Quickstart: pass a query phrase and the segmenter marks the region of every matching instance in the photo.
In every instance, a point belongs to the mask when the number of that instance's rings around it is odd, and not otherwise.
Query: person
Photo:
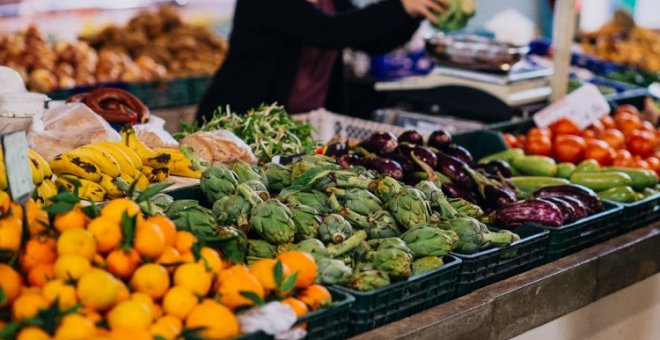
[[[349,0],[237,0],[232,29],[229,41],[229,52],[224,64],[214,76],[210,85],[197,110],[197,120],[210,119],[215,111],[228,105],[233,112],[242,113],[263,103],[277,102],[293,113],[305,112],[322,107],[337,112],[345,112],[346,107],[343,90],[343,65],[340,50],[348,47],[364,51],[371,54],[381,54],[396,48],[410,39],[424,17],[435,23],[438,13],[445,13],[448,0],[384,0],[359,9],[352,6]]]

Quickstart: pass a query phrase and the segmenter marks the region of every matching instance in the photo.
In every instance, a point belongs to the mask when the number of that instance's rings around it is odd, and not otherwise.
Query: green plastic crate
[[[656,221],[660,220],[660,194],[657,194],[639,201],[631,203],[616,203],[622,206],[623,210],[622,213],[620,233],[624,233],[629,231],[649,224]]]
[[[472,155],[475,161],[486,156],[503,150],[507,148],[507,146],[499,132],[480,130],[478,131],[474,131],[456,134],[453,137],[453,141],[457,144],[468,149]]]
[[[166,81],[145,83],[132,83],[126,84],[126,90],[132,93],[144,102],[147,107],[154,109],[172,107],[193,104],[190,97],[189,80],[184,78]]]
[[[359,334],[391,322],[399,320],[452,299],[455,291],[456,279],[461,263],[460,259],[448,254],[444,259],[445,265],[433,271],[411,277],[404,281],[400,281],[374,291],[362,292],[339,286],[333,287],[351,295],[356,299],[350,311],[348,336]]]
[[[478,252],[474,254],[463,254],[452,252],[451,254],[461,259],[462,263],[457,279],[456,296],[463,296],[477,289],[518,274],[543,264],[549,235],[549,231],[529,225],[524,225],[511,230],[521,238],[508,247],[500,248],[494,248]]]
[[[191,77],[189,80],[190,102],[194,103],[199,103],[202,99],[211,83],[213,77],[209,76],[200,76],[196,77]]]

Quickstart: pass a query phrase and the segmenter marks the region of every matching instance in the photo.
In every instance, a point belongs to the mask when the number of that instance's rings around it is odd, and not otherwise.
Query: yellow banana
[[[181,150],[172,148],[155,148],[153,150],[159,153],[165,153],[170,155],[170,162],[168,166],[170,170],[170,175],[194,178],[200,178],[202,173],[201,171],[197,170],[193,170],[193,166],[192,161],[185,156]]]
[[[39,166],[42,170],[44,179],[50,179],[52,176],[52,170],[50,166],[46,160],[38,153],[34,150],[30,149],[28,149],[28,154],[30,158],[34,161],[36,160],[39,164]]]
[[[111,155],[117,162],[120,168],[122,176],[124,174],[131,178],[136,175],[138,171],[136,170],[135,166],[132,161],[126,153],[119,148],[113,146],[107,145],[102,145],[98,143],[95,143],[84,146],[89,148],[103,151]]]
[[[139,173],[134,179],[137,183],[136,182],[136,187],[137,189],[142,191],[146,190],[149,186],[149,181],[146,175]]]
[[[107,194],[107,198],[109,199],[120,198],[125,196],[124,192],[113,182],[113,178],[104,174],[102,177],[101,181],[99,183],[105,190]]]
[[[57,194],[57,191],[53,191],[49,184],[46,183],[52,181],[49,179],[47,179],[38,186],[36,188],[39,197],[42,201],[43,202],[48,202],[53,196]]]
[[[72,175],[76,177],[94,182],[98,182],[101,180],[102,174],[99,168],[87,157],[79,155],[74,155],[69,153],[65,153],[57,156],[49,163],[54,173],[58,176],[65,174]]]
[[[0,191],[0,203],[2,203],[7,199],[9,199],[9,195],[8,193],[4,191]]]
[[[30,157],[28,157],[28,162],[31,170],[33,183],[37,186],[43,182],[44,180],[44,172],[40,165],[40,164],[37,160]]]
[[[55,183],[52,179],[46,179],[48,180],[43,180],[45,181],[41,184],[47,186],[52,194],[52,195],[56,195],[58,190],[57,191],[57,187]]]
[[[130,160],[134,166],[137,171],[141,170],[143,165],[141,159],[137,153],[132,149],[125,145],[120,142],[98,142],[94,143],[101,146],[108,147],[121,150]]]
[[[121,130],[122,143],[135,151],[140,157],[144,166],[148,166],[154,168],[162,168],[168,166],[171,156],[165,153],[159,153],[146,146],[137,136],[134,130],[131,126],[126,126]]]
[[[104,188],[99,184],[88,180],[69,175],[61,175],[55,180],[55,184],[59,187],[64,187],[69,191],[73,192],[75,188],[73,184],[68,181],[67,178],[72,179],[78,180],[80,182],[79,193],[78,193],[80,198],[86,200],[98,202],[105,200],[106,196],[106,192]]]
[[[159,168],[153,168],[148,166],[144,166],[142,170],[142,172],[146,177],[150,183],[162,182],[168,178],[169,176],[169,168],[165,167]]]
[[[81,146],[66,153],[74,155],[81,155],[86,157],[90,159],[97,167],[101,173],[108,175],[112,177],[117,177],[121,174],[121,170],[116,160],[107,152],[95,149],[89,148],[86,146]]]
[[[8,184],[7,180],[6,171],[4,163],[4,159],[2,154],[2,150],[0,150],[0,191],[6,190],[8,188]]]

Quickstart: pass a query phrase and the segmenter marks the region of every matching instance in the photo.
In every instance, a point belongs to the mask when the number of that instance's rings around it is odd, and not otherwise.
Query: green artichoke
[[[386,273],[393,278],[406,278],[412,275],[412,265],[413,257],[408,253],[402,250],[395,248],[386,248],[384,249],[378,249],[367,254],[367,260],[372,263],[378,270]]]
[[[292,182],[296,180],[301,177],[304,173],[310,170],[318,167],[319,166],[315,164],[310,162],[300,160],[289,165],[289,169],[291,173],[291,180]]]
[[[368,291],[375,290],[387,286],[391,284],[390,280],[387,274],[378,270],[368,270],[355,273],[350,279],[347,286],[352,289],[360,291]]]
[[[213,167],[207,168],[202,174],[200,181],[200,187],[208,202],[214,202],[223,197],[234,193],[238,184],[238,177],[227,165],[219,165]]]
[[[405,241],[409,248],[413,251],[415,258],[430,256],[435,256],[442,257],[448,254],[458,243],[458,237],[455,232],[447,230],[443,230],[436,227],[425,225],[419,225],[409,230],[402,235],[401,234],[401,239]]]
[[[268,188],[274,192],[278,192],[282,190],[282,189],[291,185],[291,174],[289,170],[285,167],[279,164],[275,163],[267,163],[262,168],[264,172],[268,182]]]
[[[261,181],[257,180],[249,180],[242,183],[249,187],[254,191],[264,200],[266,200],[270,198],[269,194],[268,189]]]
[[[246,260],[246,256],[248,249],[248,240],[245,233],[233,227],[226,227],[220,227],[217,232],[217,239],[211,242],[208,242],[208,245],[220,251],[223,259],[227,259],[231,264],[244,264]]]
[[[328,188],[328,190],[331,194],[330,199],[331,203],[333,200],[333,196],[339,198],[340,204],[344,207],[360,215],[369,215],[381,210],[382,210],[383,202],[370,192],[366,190],[357,188],[349,189],[347,190],[335,188]]]
[[[444,263],[441,257],[433,256],[427,256],[418,259],[414,261],[412,265],[413,275],[416,275],[431,271],[440,267],[444,266]]]
[[[250,203],[245,197],[238,193],[221,198],[215,202],[212,207],[213,214],[219,225],[233,225],[246,232],[249,232],[249,217],[253,206]]]
[[[177,200],[165,211],[165,215],[173,221],[178,230],[184,230],[192,233],[203,241],[212,241],[217,239],[218,227],[211,211],[200,205],[197,201],[191,200]]]
[[[404,187],[388,204],[388,208],[395,218],[400,226],[401,226],[405,229],[409,229],[416,225],[426,223],[431,213],[429,205],[425,199],[423,193],[416,189],[411,187]]]
[[[389,202],[403,187],[400,182],[389,176],[386,176],[376,181],[372,181],[369,188],[372,192],[384,202]]]
[[[451,198],[447,200],[453,208],[457,211],[459,217],[470,217],[480,219],[484,216],[483,210],[477,205],[471,203],[463,199],[459,198]]]
[[[367,238],[366,232],[362,230],[358,230],[355,234],[339,244],[332,244],[327,247],[328,254],[332,257],[336,258],[343,255],[350,253],[359,248]],[[352,260],[348,262],[352,262]]]
[[[253,239],[249,239],[247,249],[247,259],[249,263],[256,261],[260,259],[269,258],[274,258],[276,254],[276,246],[273,245],[263,240]]]
[[[398,249],[403,251],[413,256],[414,254],[413,252],[403,240],[397,237],[389,237],[391,238],[376,239],[370,240],[367,242],[370,248],[377,250],[392,249]]]
[[[468,217],[464,217],[445,222],[442,226],[446,229],[453,231],[458,235],[459,241],[456,248],[454,250],[460,253],[471,254],[490,247],[499,247],[509,245],[515,241],[520,239],[518,235],[506,230],[502,230],[498,232],[491,232],[484,224],[473,218]]]
[[[296,227],[292,219],[292,214],[288,207],[276,199],[271,199],[253,205],[249,221],[252,228],[265,240],[274,244],[278,244],[290,243],[294,241],[296,231]]]
[[[350,223],[339,214],[329,214],[324,217],[319,227],[319,232],[320,240],[326,243],[341,243],[352,235],[353,235],[353,230]]]
[[[421,191],[429,202],[431,207],[439,212],[442,219],[445,220],[450,220],[457,217],[457,211],[450,204],[441,189],[436,186],[433,182],[429,181],[420,181],[415,188]]]
[[[317,211],[313,208],[302,204],[295,204],[288,206],[292,213],[292,217],[296,228],[296,233],[295,240],[300,241],[310,239],[318,238],[321,221]]]
[[[314,257],[318,261],[323,258],[327,258],[331,256],[330,255],[324,244],[320,240],[316,239],[308,239],[297,243],[297,247],[299,251],[303,251],[308,253]]]
[[[341,212],[347,219],[359,227],[366,230],[370,239],[375,239],[400,236],[402,232],[395,219],[389,211],[385,210],[380,210],[368,216],[362,216],[347,209]]]
[[[320,213],[332,213],[333,211],[331,208],[329,200],[327,195],[321,191],[315,190],[308,191],[303,191],[297,192],[291,195],[287,196],[285,200],[287,204],[301,204],[309,206],[315,209]]]
[[[267,188],[268,184],[268,181],[262,169],[257,166],[253,166],[250,164],[240,160],[238,160],[233,164],[232,169],[236,174],[238,178],[239,183],[244,183],[251,180],[257,180],[263,183]]]
[[[302,156],[301,161],[311,163],[320,166],[335,165],[336,163],[335,159],[334,158],[323,155],[315,154],[306,154]]]
[[[345,286],[348,282],[352,275],[353,270],[342,261],[335,259],[323,258],[317,261],[318,266],[317,277],[317,281],[323,284],[329,285],[332,284],[342,285]]]

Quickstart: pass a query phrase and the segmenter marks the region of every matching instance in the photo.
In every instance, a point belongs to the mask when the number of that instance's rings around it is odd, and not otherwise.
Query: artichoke
[[[200,205],[197,201],[191,200],[177,200],[165,211],[165,215],[173,221],[176,226],[177,230],[184,230],[192,233],[203,241],[212,241],[217,239],[218,227],[210,210]]]
[[[428,225],[418,225],[401,235],[401,239],[405,241],[409,248],[413,251],[415,258],[430,256],[435,256],[442,257],[448,254],[458,243],[458,237],[454,231],[444,230]]]
[[[268,182],[268,187],[271,191],[278,192],[282,190],[282,189],[291,185],[291,174],[289,170],[285,167],[279,164],[275,163],[267,163],[262,168],[264,172]]]
[[[412,275],[412,266],[413,256],[410,254],[400,249],[394,248],[387,248],[381,249],[368,253],[366,258],[370,262],[380,271],[387,273],[390,277],[397,278],[406,278]]]
[[[317,281],[323,284],[331,284],[346,285],[351,277],[353,272],[351,268],[346,265],[343,261],[335,259],[323,258],[317,261],[318,266],[318,270]]]
[[[429,202],[431,207],[439,212],[442,220],[450,220],[456,218],[458,213],[450,204],[441,189],[436,186],[433,182],[429,181],[420,181],[415,188],[421,191]]]
[[[373,194],[367,190],[356,188],[346,190],[335,188],[327,188],[331,193],[330,200],[332,204],[333,200],[333,196],[338,197],[345,208],[346,208],[360,215],[370,215],[382,209],[383,202]]]
[[[469,254],[475,253],[481,250],[494,246],[504,246],[509,245],[515,241],[519,240],[519,236],[507,230],[502,230],[498,232],[491,232],[484,224],[473,218],[466,217],[455,219],[447,222],[442,225],[445,229],[453,231],[458,235],[459,241],[455,250],[460,253]]]
[[[200,181],[200,187],[208,202],[214,202],[223,197],[234,193],[238,184],[238,176],[230,168],[225,165],[216,166],[207,168],[202,174]]]
[[[477,205],[471,203],[463,199],[459,198],[449,198],[448,201],[453,208],[457,211],[459,217],[470,217],[480,219],[484,216],[483,210]]]
[[[323,155],[315,154],[306,154],[302,156],[301,161],[310,163],[315,164],[315,165],[321,167],[319,166],[335,165],[336,163],[335,159],[334,158]]]
[[[289,165],[289,169],[291,173],[291,180],[292,182],[296,180],[301,177],[304,173],[310,170],[319,167],[315,164],[310,162],[300,160]]]
[[[244,183],[251,180],[257,180],[263,183],[267,188],[268,184],[267,179],[262,169],[257,166],[253,166],[250,164],[240,160],[233,163],[232,170],[236,173],[239,183]]]
[[[402,232],[395,219],[389,211],[385,210],[380,210],[369,216],[364,216],[354,213],[348,209],[341,212],[350,221],[357,225],[357,226],[366,230],[370,239],[375,239],[400,236]]]
[[[297,251],[298,249],[296,244],[292,243],[285,243],[277,245],[276,250],[276,254],[280,254],[293,251]]]
[[[347,254],[355,250],[361,246],[366,239],[367,235],[365,231],[360,230],[340,244],[333,244],[327,247],[328,254],[332,257],[336,258],[343,255]],[[352,258],[351,260],[348,262],[352,262]]]
[[[351,277],[349,281],[347,286],[352,289],[360,291],[369,291],[373,290],[390,285],[391,283],[389,278],[387,274],[378,270],[367,270],[358,272]]]
[[[442,258],[434,256],[427,256],[418,259],[414,261],[412,265],[413,275],[416,275],[431,271],[440,267],[444,265]]]
[[[213,214],[219,225],[234,225],[245,232],[249,232],[249,217],[253,206],[250,203],[243,195],[237,193],[221,198],[215,202],[212,207]]]
[[[333,211],[327,196],[323,192],[316,190],[310,190],[309,192],[305,191],[297,192],[293,194],[286,197],[286,203],[291,204],[301,204],[309,206],[321,213],[332,213]]]
[[[292,217],[296,228],[295,240],[299,241],[318,238],[321,220],[318,215],[318,213],[314,208],[300,204],[288,205],[292,213]]]
[[[390,249],[398,249],[403,251],[413,256],[414,254],[413,252],[403,240],[397,237],[392,237],[388,238],[370,240],[366,243],[373,249],[377,250]]]
[[[270,198],[269,191],[268,193],[268,188],[262,182],[258,180],[249,180],[242,183],[249,187],[254,191],[264,200],[266,200]]]
[[[281,202],[275,199],[271,199],[259,202],[259,197],[250,188],[243,184],[237,188],[241,193],[252,205],[252,209],[249,221],[251,226],[262,238],[270,243],[277,244],[291,243],[294,239],[296,228],[292,218],[292,212]]]
[[[245,263],[248,246],[248,241],[245,233],[233,227],[228,227],[220,227],[217,231],[217,239],[212,242],[208,242],[209,245],[221,252],[223,259],[227,259],[231,264],[243,264]]]
[[[385,176],[380,179],[376,181],[372,181],[368,188],[378,197],[384,202],[389,202],[403,187],[400,182],[393,178],[388,176]]]
[[[320,240],[316,239],[308,239],[300,242],[296,245],[299,251],[303,251],[308,253],[314,257],[318,263],[319,259],[331,257],[324,244]]]
[[[339,214],[329,214],[324,217],[319,227],[320,240],[326,243],[332,242],[333,243],[341,243],[352,235],[353,235],[353,230],[350,223]]]
[[[266,258],[274,258],[276,254],[276,246],[273,245],[263,240],[253,239],[249,239],[247,249],[247,256],[248,262],[257,261],[255,260]]]
[[[428,202],[424,198],[424,194],[415,188],[409,187],[404,187],[388,204],[389,209],[401,227],[408,229],[416,225],[426,223],[431,213]]]

